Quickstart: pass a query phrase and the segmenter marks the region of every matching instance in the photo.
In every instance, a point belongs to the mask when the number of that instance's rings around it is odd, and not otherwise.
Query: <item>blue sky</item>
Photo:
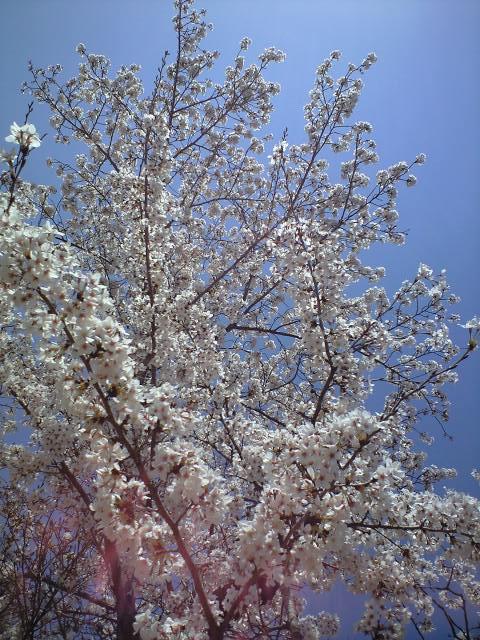
[[[365,77],[366,84],[355,119],[371,121],[383,165],[402,160],[412,160],[418,152],[426,152],[429,161],[417,170],[418,186],[402,193],[399,202],[400,226],[410,231],[406,247],[382,247],[371,253],[371,261],[387,267],[386,287],[391,290],[412,274],[420,261],[431,265],[435,271],[445,268],[453,291],[463,298],[457,309],[464,321],[480,311],[479,254],[480,138],[479,116],[480,4],[477,0],[272,0],[204,0],[198,4],[208,9],[208,19],[216,25],[207,45],[222,51],[221,63],[229,64],[238,47],[239,40],[247,34],[254,41],[251,51],[259,53],[267,46],[276,46],[287,52],[287,62],[275,68],[270,77],[282,84],[282,93],[278,96],[271,129],[278,138],[287,126],[291,142],[301,140],[303,129],[303,109],[316,67],[334,48],[343,51],[342,63],[360,62],[370,50],[377,53],[379,61]],[[67,77],[73,74],[77,61],[75,45],[83,41],[89,50],[107,55],[115,65],[141,63],[147,87],[165,49],[173,49],[170,21],[172,3],[161,0],[84,0],[75,3],[64,0],[2,0],[1,14],[4,27],[0,45],[1,64],[0,83],[0,122],[3,139],[12,120],[22,120],[29,99],[18,92],[21,82],[27,78],[27,62],[30,58],[36,66],[62,63]],[[449,485],[473,494],[477,489],[469,475],[480,454],[478,381],[480,360],[477,353],[460,371],[460,383],[451,389],[452,410],[449,429],[455,442],[447,441],[433,422],[427,425],[436,436],[436,445],[430,449],[429,462],[458,468],[460,478]],[[50,178],[42,160],[56,151],[48,143],[32,156],[30,176],[46,183]],[[49,130],[45,111],[35,110],[31,119],[43,133]],[[454,333],[460,343],[467,341],[466,332],[459,330]]]

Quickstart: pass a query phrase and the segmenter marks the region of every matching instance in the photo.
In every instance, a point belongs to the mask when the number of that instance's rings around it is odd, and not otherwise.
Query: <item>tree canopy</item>
[[[358,630],[374,640],[402,638],[406,624],[413,624],[420,639],[431,630],[434,609],[444,613],[452,638],[476,638],[469,603],[478,604],[480,591],[476,570],[480,546],[479,500],[458,491],[436,491],[435,484],[454,475],[453,469],[428,466],[413,434],[425,415],[442,423],[449,417],[445,385],[457,380],[457,367],[476,349],[480,320],[467,321],[465,343],[459,347],[449,338],[449,325],[458,322],[445,276],[424,264],[390,296],[381,285],[384,269],[367,265],[368,249],[378,243],[404,243],[396,208],[397,188],[415,186],[414,169],[425,162],[424,154],[376,171],[379,160],[370,124],[352,118],[367,70],[377,61],[374,54],[344,68],[336,50],[318,66],[306,108],[304,141],[273,140],[265,132],[279,87],[267,79],[269,66],[283,61],[283,52],[270,47],[250,66],[244,60],[251,41],[244,37],[222,83],[208,79],[219,53],[202,48],[209,26],[190,0],[176,0],[174,22],[177,50],[162,59],[152,88],[144,90],[136,64],[112,72],[108,59],[77,46],[81,60],[77,76],[64,81],[60,65],[31,69],[26,89],[49,108],[58,143],[72,145],[72,161],[50,160],[61,188],[25,182],[22,171],[41,145],[41,136],[29,121],[11,126],[12,151],[2,152],[0,208],[0,276],[2,425],[5,437],[0,456],[8,473],[1,486],[2,548],[6,560],[0,571],[0,638],[124,640],[258,638],[307,640],[336,635],[341,622],[333,612],[303,615],[307,591],[329,591],[337,581],[366,599]]]

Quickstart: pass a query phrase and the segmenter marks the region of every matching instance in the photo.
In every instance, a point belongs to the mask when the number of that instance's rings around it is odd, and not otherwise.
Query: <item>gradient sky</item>
[[[207,19],[216,25],[206,44],[222,52],[220,64],[227,65],[236,53],[240,39],[247,35],[253,39],[252,53],[260,53],[266,46],[276,46],[287,52],[287,62],[274,68],[268,77],[282,84],[282,93],[276,98],[271,130],[278,138],[287,126],[291,142],[302,141],[303,110],[316,66],[335,48],[343,52],[337,75],[349,61],[359,63],[369,51],[376,51],[379,61],[365,77],[366,85],[354,119],[371,121],[381,160],[385,166],[401,160],[412,160],[418,152],[426,152],[429,161],[415,172],[420,181],[414,189],[402,190],[399,200],[400,228],[410,230],[406,247],[383,246],[370,252],[370,262],[388,267],[385,285],[391,293],[404,279],[413,275],[419,262],[426,262],[437,272],[445,267],[452,290],[463,298],[456,310],[464,321],[480,312],[480,290],[478,274],[480,175],[479,81],[480,43],[480,2],[474,0],[241,0],[200,0],[197,4],[209,10]],[[160,0],[2,0],[0,12],[4,29],[0,41],[0,141],[6,135],[12,120],[22,121],[29,99],[18,92],[21,82],[28,78],[27,62],[30,58],[35,66],[62,63],[67,78],[74,74],[78,58],[74,51],[77,43],[84,42],[89,51],[108,55],[114,65],[140,63],[147,88],[165,49],[174,50],[171,26],[172,3]],[[436,443],[429,451],[429,463],[458,468],[459,477],[447,486],[478,494],[478,487],[469,474],[473,466],[479,466],[479,387],[480,359],[477,353],[460,370],[460,383],[450,389],[452,406],[449,430],[455,441],[449,442],[432,420],[421,427],[436,435]],[[29,178],[48,183],[50,179],[43,160],[59,152],[48,139],[31,158]],[[46,111],[37,108],[30,119],[42,133],[49,131]],[[319,606],[342,608],[339,591],[323,599]],[[453,334],[459,344],[466,344],[467,331],[458,329]],[[353,637],[344,632],[339,635],[344,640]]]

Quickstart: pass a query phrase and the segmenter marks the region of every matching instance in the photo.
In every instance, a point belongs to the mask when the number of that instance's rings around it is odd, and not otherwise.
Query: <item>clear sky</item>
[[[400,160],[412,160],[418,152],[426,152],[429,161],[415,172],[420,180],[415,188],[402,193],[399,201],[400,227],[410,231],[406,247],[384,247],[371,252],[371,261],[387,267],[386,286],[390,291],[415,272],[419,261],[428,263],[436,272],[445,267],[453,290],[463,299],[456,309],[463,321],[480,312],[479,266],[480,136],[479,118],[480,6],[479,0],[238,0],[199,0],[198,6],[206,8],[215,28],[206,44],[223,52],[220,63],[229,64],[243,35],[254,39],[251,51],[260,53],[266,46],[276,46],[287,52],[287,62],[275,68],[270,78],[282,84],[282,93],[278,96],[271,130],[278,138],[287,126],[291,142],[300,141],[303,131],[303,109],[316,67],[334,48],[343,51],[342,63],[360,62],[370,50],[377,53],[379,61],[365,77],[366,84],[355,119],[371,121],[382,162],[387,165]],[[0,140],[7,134],[10,122],[22,119],[29,99],[18,92],[21,82],[28,77],[27,62],[30,58],[36,66],[61,63],[68,78],[73,74],[78,59],[74,51],[77,43],[84,42],[90,51],[107,55],[115,65],[141,63],[147,88],[165,49],[174,49],[170,21],[172,6],[168,0],[2,0],[0,10],[3,26],[0,42]],[[480,457],[479,414],[479,392],[480,354],[475,354],[460,371],[460,383],[451,389],[452,410],[449,431],[454,437],[453,443],[446,440],[433,421],[425,425],[436,437],[436,445],[430,449],[429,463],[458,468],[460,478],[448,485],[471,493],[478,492],[470,473]],[[47,143],[31,159],[30,176],[45,183],[49,178],[42,159],[56,153]],[[31,120],[42,133],[49,130],[45,111],[35,110]],[[466,331],[453,332],[459,343],[466,343]],[[341,634],[343,640],[353,636]]]

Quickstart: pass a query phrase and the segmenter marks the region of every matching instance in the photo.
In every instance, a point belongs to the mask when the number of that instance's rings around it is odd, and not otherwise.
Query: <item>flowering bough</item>
[[[412,168],[425,162],[424,154],[371,174],[378,159],[369,123],[350,120],[361,91],[363,75],[377,59],[371,54],[336,80],[331,74],[341,55],[336,51],[318,67],[306,112],[305,142],[291,145],[284,136],[262,164],[269,139],[258,132],[268,121],[279,86],[263,78],[267,67],[284,59],[282,52],[268,48],[254,64],[246,65],[247,37],[221,83],[205,78],[219,55],[200,47],[209,27],[190,0],[177,0],[174,22],[178,50],[171,61],[166,53],[150,94],[145,94],[135,65],[111,74],[108,60],[79,46],[79,75],[62,84],[60,67],[33,68],[27,89],[51,110],[57,142],[86,146],[72,164],[50,160],[62,182],[60,198],[54,188],[27,183],[20,177],[28,155],[41,143],[33,124],[13,125],[8,138],[20,151],[2,153],[0,264],[3,425],[5,434],[21,424],[32,430],[29,444],[2,445],[1,455],[10,477],[3,490],[4,550],[10,559],[20,539],[26,562],[8,561],[1,577],[4,594],[0,611],[8,637],[137,639],[316,638],[335,635],[341,621],[331,612],[303,615],[305,588],[325,592],[339,580],[367,601],[358,629],[372,638],[400,638],[410,620],[421,638],[430,628],[434,608],[444,611],[453,635],[473,638],[467,602],[478,603],[479,508],[476,499],[453,491],[435,493],[434,484],[455,474],[453,470],[424,465],[426,455],[413,448],[412,431],[424,414],[446,421],[449,405],[442,386],[456,380],[458,365],[476,348],[477,319],[466,323],[470,339],[462,351],[448,337],[452,297],[444,276],[423,265],[391,298],[379,284],[385,271],[362,263],[363,251],[377,242],[403,243],[395,204],[398,184],[415,185]],[[366,410],[366,402],[379,382],[391,389],[376,414]],[[325,155],[350,154],[340,165],[341,183],[330,182]],[[346,293],[354,282],[366,285],[356,298]],[[23,606],[16,606],[20,583]]]

